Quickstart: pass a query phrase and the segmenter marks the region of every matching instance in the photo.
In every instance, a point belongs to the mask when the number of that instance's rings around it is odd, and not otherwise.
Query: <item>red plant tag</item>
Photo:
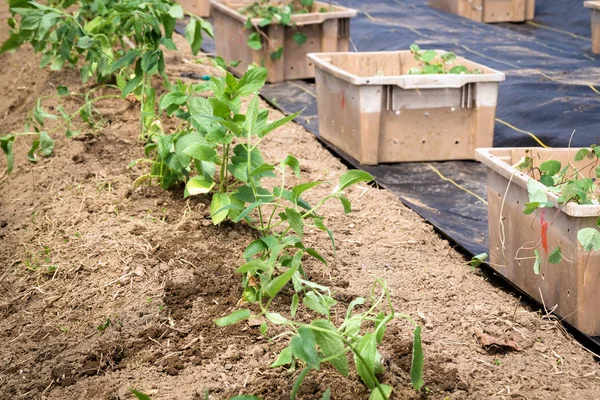
[[[542,208],[540,214],[541,229],[541,233],[542,245],[546,253],[547,255],[548,253],[548,247],[547,232],[549,225],[548,221],[546,220],[545,213],[545,208]]]

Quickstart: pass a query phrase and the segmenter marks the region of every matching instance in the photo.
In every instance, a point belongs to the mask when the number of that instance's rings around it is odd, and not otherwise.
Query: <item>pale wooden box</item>
[[[428,0],[429,5],[447,12],[456,14],[462,17],[485,23],[512,22],[522,22],[534,19],[535,5],[535,0]]]
[[[514,167],[527,155],[534,157],[536,167],[548,159],[559,160],[564,167],[568,161],[579,168],[590,163],[590,159],[574,163],[575,154],[579,149],[565,149],[494,148],[496,149],[477,149],[477,159],[487,166],[488,207],[490,262],[492,268],[520,289],[554,312],[580,331],[590,336],[600,336],[600,252],[586,252],[576,238],[580,229],[595,227],[600,211],[600,205],[581,205],[574,203],[558,204],[556,195],[548,192],[548,200],[556,204],[555,208],[543,208],[529,215],[523,213],[525,204],[529,202],[527,184],[530,177]],[[559,245],[564,259],[558,264],[547,263],[548,252],[552,252]],[[534,252],[536,248],[543,257],[539,275],[535,274],[533,267],[535,261]],[[595,178],[594,168],[585,168],[585,173]]]
[[[472,70],[479,69],[482,74],[406,75],[409,68],[419,65],[410,51],[389,52],[335,53],[308,54],[316,68],[316,86],[320,136],[363,164],[370,165],[395,162],[473,159],[476,147],[492,147],[498,88],[498,82],[503,81],[505,74],[458,57],[454,65],[463,65]]]
[[[210,17],[210,0],[178,0],[178,3],[183,7],[185,11],[196,15],[200,17]]]
[[[592,52],[596,54],[600,54],[600,1],[587,1],[584,3],[585,7],[590,8],[592,12],[591,16],[592,36]]]
[[[356,16],[357,11],[338,6],[332,6],[332,11],[324,12],[317,12],[322,8],[330,9],[329,3],[315,2],[312,13],[292,15],[292,26],[285,26],[275,23],[261,28],[263,32],[269,39],[270,43],[263,39],[263,50],[254,50],[247,46],[248,36],[256,30],[245,28],[247,17],[241,15],[238,10],[253,1],[211,0],[216,44],[216,53],[228,62],[240,60],[240,64],[231,70],[242,75],[252,63],[268,68],[269,72],[267,81],[273,83],[288,80],[314,78],[314,64],[306,58],[307,53],[316,52],[325,52],[348,51],[350,35],[350,18]],[[298,44],[293,40],[293,35],[297,32],[304,33],[307,37],[306,43]],[[283,56],[279,59],[273,59],[269,56],[281,46],[283,49]],[[261,19],[253,19],[252,24],[257,26]]]

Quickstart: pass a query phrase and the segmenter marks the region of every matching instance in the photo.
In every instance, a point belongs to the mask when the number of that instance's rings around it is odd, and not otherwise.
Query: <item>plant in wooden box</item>
[[[453,53],[436,50],[422,50],[416,45],[412,45],[410,51],[351,53],[324,53],[307,55],[315,63],[320,136],[324,139],[363,164],[376,164],[384,162],[396,162],[473,159],[476,147],[492,146],[498,83],[504,79],[504,74],[457,56]]]
[[[278,82],[289,79],[314,78],[314,67],[311,61],[306,59],[306,54],[311,52],[334,51],[348,51],[349,39],[349,18],[356,16],[357,11],[312,0],[281,1],[271,0],[211,0],[217,40],[216,45],[218,54],[227,60],[241,60],[240,64],[232,69],[241,75],[253,62],[269,69],[268,82]]]
[[[593,146],[585,149],[477,149],[477,158],[488,166],[488,203],[490,258],[490,265],[498,272],[545,306],[547,310],[553,310],[566,321],[584,333],[594,336],[600,334],[600,297],[596,290],[600,273],[600,234],[598,217],[600,213],[600,188],[595,180],[600,176],[600,147]]]

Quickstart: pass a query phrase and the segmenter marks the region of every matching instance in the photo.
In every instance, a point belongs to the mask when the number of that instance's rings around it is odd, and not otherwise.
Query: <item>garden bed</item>
[[[19,141],[15,149],[15,170],[9,178],[2,175],[0,201],[0,327],[5,344],[0,351],[0,398],[95,399],[130,399],[128,387],[135,387],[158,399],[203,399],[207,389],[213,399],[226,399],[238,393],[252,393],[267,399],[288,398],[296,374],[267,367],[284,343],[267,344],[254,323],[218,329],[211,320],[230,312],[242,296],[238,277],[233,271],[240,261],[239,254],[252,238],[252,231],[239,224],[213,227],[209,219],[208,199],[201,197],[184,200],[181,188],[171,193],[156,189],[130,189],[142,170],[125,168],[131,160],[143,156],[143,148],[136,140],[139,133],[139,114],[122,102],[112,101],[101,104],[108,118],[105,127],[95,135],[84,131],[75,141],[56,136],[55,156],[31,165],[26,162],[27,144]],[[351,297],[367,295],[374,274],[388,281],[396,308],[413,316],[424,326],[426,398],[555,397],[596,398],[599,370],[589,353],[563,334],[557,323],[543,318],[509,293],[490,285],[489,277],[472,272],[461,255],[388,192],[364,185],[351,189],[354,212],[348,216],[335,213],[329,224],[338,236],[337,258],[327,268],[311,265],[311,279],[334,287],[343,306]],[[25,47],[16,54],[0,55],[2,81],[18,83],[0,87],[0,126],[7,131],[21,129],[26,114],[39,95],[54,93],[58,85],[80,88],[78,71],[42,72],[31,49]],[[292,149],[301,161],[309,179],[333,180],[347,169],[302,128],[292,124],[265,140],[264,155],[270,160],[278,160]],[[410,338],[405,321],[396,320],[388,330],[382,351],[387,369],[381,380],[394,386],[396,398],[422,398],[409,388]],[[329,368],[309,375],[299,398],[316,399],[330,385],[335,399],[366,399],[367,390],[353,374],[347,380]],[[484,351],[475,335],[479,328],[496,337],[515,336],[521,352]],[[213,68],[183,63],[193,56],[170,54],[165,61],[171,80],[186,72],[218,74]],[[6,11],[2,9],[0,40],[6,39]],[[330,189],[325,187],[315,189],[314,199]],[[341,205],[331,204],[324,209],[339,209]]]

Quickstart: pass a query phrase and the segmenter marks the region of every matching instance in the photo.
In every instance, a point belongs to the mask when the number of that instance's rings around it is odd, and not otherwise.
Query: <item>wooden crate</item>
[[[447,12],[456,14],[466,18],[481,22],[489,23],[506,22],[521,22],[533,19],[535,10],[535,0],[428,0],[429,5]]]
[[[210,17],[210,0],[179,0],[178,3],[183,7],[185,11],[196,15],[200,17]]]
[[[350,18],[356,16],[356,10],[349,9],[338,6],[332,6],[332,11],[326,12],[317,12],[322,8],[330,9],[329,3],[315,2],[313,6],[314,13],[292,15],[292,26],[283,26],[277,23],[260,28],[269,41],[263,39],[263,50],[254,50],[247,46],[248,36],[256,30],[244,28],[247,18],[243,16],[237,11],[253,1],[211,0],[216,44],[216,53],[228,62],[235,61],[240,61],[240,65],[231,69],[236,73],[243,74],[251,63],[267,67],[269,72],[267,81],[272,83],[287,80],[314,78],[314,67],[312,61],[307,59],[306,54],[312,52],[325,52],[348,51],[350,34]],[[297,32],[304,33],[307,37],[306,43],[298,44],[293,40],[293,35]],[[269,56],[281,46],[283,47],[283,56],[279,59],[273,59]],[[258,26],[260,19],[251,20],[254,26]]]
[[[590,8],[592,12],[591,14],[592,36],[592,52],[596,54],[600,54],[600,1],[587,1],[584,3],[585,7]]]
[[[458,57],[455,65],[463,65],[470,69],[480,69],[482,74],[406,75],[409,69],[418,65],[410,51],[389,52],[335,53],[308,54],[316,67],[316,86],[320,136],[363,164],[372,165],[380,163],[418,161],[473,159],[477,147],[492,147],[498,87],[498,82],[504,80],[504,74]]]
[[[490,260],[492,268],[516,286],[564,319],[568,323],[587,335],[600,336],[600,266],[600,252],[585,252],[577,238],[578,231],[583,228],[595,227],[600,211],[600,206],[569,203],[560,207],[544,208],[529,215],[523,214],[524,205],[529,202],[526,182],[532,178],[514,168],[526,154],[534,157],[536,166],[549,159],[561,161],[562,165],[570,162],[578,168],[588,165],[585,170],[595,177],[594,168],[589,168],[589,159],[574,163],[574,156],[579,149],[551,149],[497,148],[497,149],[477,149],[477,159],[487,166],[488,207]],[[548,254],[558,246],[562,249],[563,260],[558,264],[547,263]],[[539,276],[534,273],[534,249],[539,250],[543,260]],[[548,199],[558,205],[556,196],[548,191]]]

